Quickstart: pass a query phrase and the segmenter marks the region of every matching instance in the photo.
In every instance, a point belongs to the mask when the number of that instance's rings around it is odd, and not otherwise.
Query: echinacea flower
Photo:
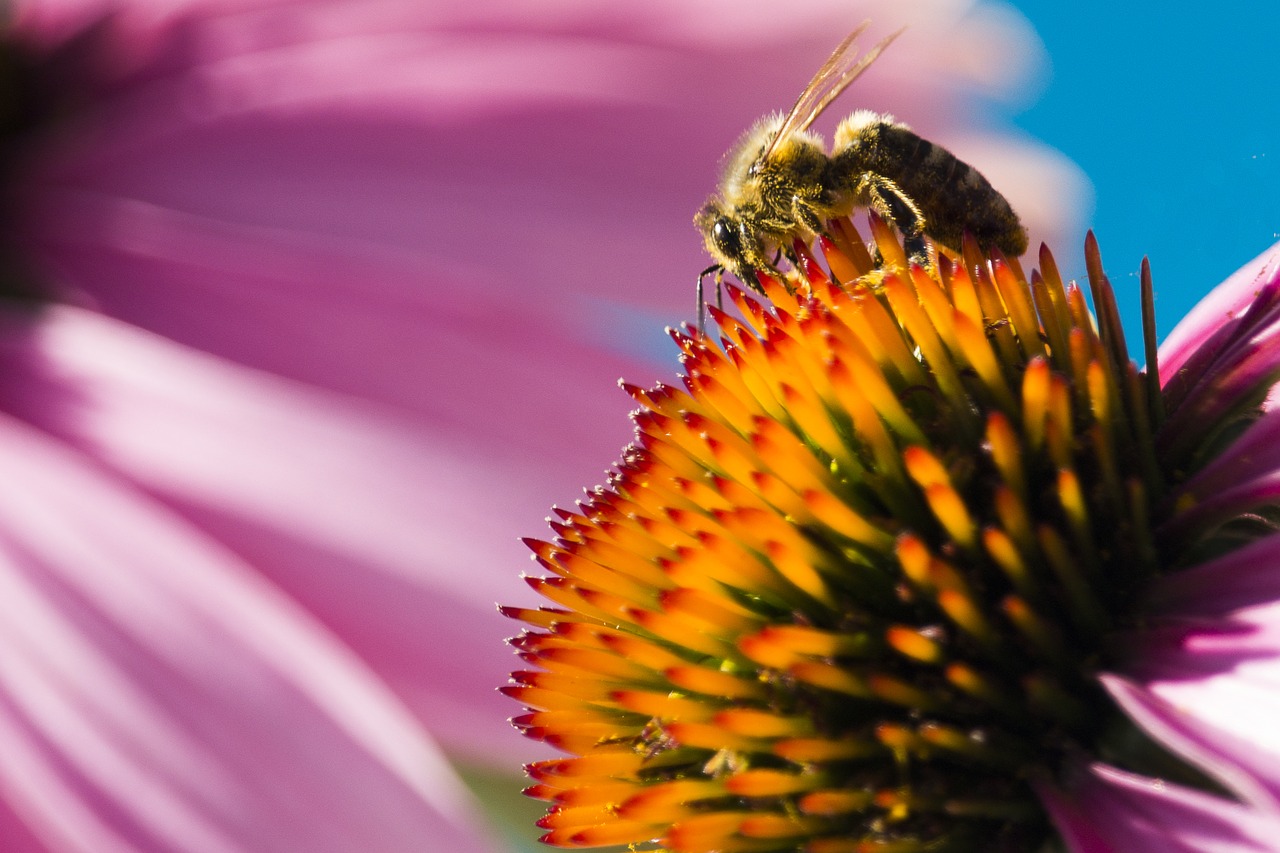
[[[911,264],[890,228],[872,216],[874,259],[848,220],[833,223],[817,242],[829,273],[800,242],[787,280],[760,276],[767,302],[732,292],[741,319],[715,311],[719,340],[677,333],[685,387],[625,388],[638,403],[637,438],[607,482],[575,510],[557,510],[553,540],[528,543],[549,575],[527,579],[553,605],[504,611],[532,626],[512,642],[533,669],[518,671],[504,691],[529,708],[514,721],[526,734],[570,754],[531,764],[532,795],[549,802],[544,841],[567,849],[620,844],[675,853],[1037,851],[1061,842],[1076,853],[1275,850],[1280,842],[1280,603],[1276,418],[1265,400],[1280,375],[1280,269],[1273,257],[1246,269],[1210,302],[1218,307],[1157,356],[1151,323],[1144,327],[1149,370],[1133,366],[1094,238],[1085,247],[1095,318],[1080,287],[1064,283],[1047,248],[1028,276],[1018,260],[983,253],[971,239],[959,256],[940,250],[930,265]],[[1151,279],[1144,265],[1144,304],[1150,308]]]

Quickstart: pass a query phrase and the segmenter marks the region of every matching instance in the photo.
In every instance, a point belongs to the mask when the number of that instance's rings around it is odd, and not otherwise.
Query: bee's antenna
[[[716,273],[717,308],[722,309],[722,302],[720,278],[724,271],[723,264],[713,264],[699,273],[697,281],[696,298],[696,313],[697,321],[696,330],[699,334],[703,334],[706,308],[703,281],[709,274]]]

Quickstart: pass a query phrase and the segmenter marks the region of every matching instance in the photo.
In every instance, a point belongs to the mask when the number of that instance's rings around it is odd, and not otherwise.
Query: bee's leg
[[[816,234],[822,233],[824,225],[823,217],[819,215],[816,206],[818,202],[812,198],[797,194],[792,197],[791,211],[793,219],[804,226],[810,232]]]
[[[904,246],[910,260],[927,266],[929,262],[924,236],[926,221],[920,209],[910,197],[891,179],[868,171],[862,177],[860,182],[872,209],[897,226],[903,235]]]
[[[792,245],[788,245],[784,247],[780,246],[777,250],[773,262],[773,269],[778,269],[778,263],[784,256],[794,269],[799,267],[799,259]]]
[[[792,214],[795,220],[812,234],[817,235],[823,234],[826,229],[826,221],[820,213],[819,199],[797,195],[792,198]],[[786,249],[787,256],[797,270],[801,269],[800,259],[796,256],[791,244],[787,244]]]
[[[703,280],[710,274],[715,273],[716,305],[718,310],[723,311],[723,294],[722,280],[725,269],[723,265],[715,264],[700,272],[697,281],[696,331],[701,334],[704,330],[706,307]]]
[[[780,275],[775,265],[770,263],[761,239],[756,233],[748,228],[747,223],[743,222],[740,227],[740,244],[742,248],[742,261],[732,271],[742,285],[750,290],[760,294],[765,292],[758,279],[758,272],[762,271]]]
[[[892,212],[893,220],[898,223],[903,235],[904,248],[910,260],[928,267],[928,252],[924,235],[923,220],[912,202],[904,196],[890,195],[886,200]]]

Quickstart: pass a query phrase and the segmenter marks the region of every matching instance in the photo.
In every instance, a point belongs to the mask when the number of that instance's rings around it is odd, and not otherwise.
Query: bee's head
[[[720,198],[712,196],[695,217],[695,224],[702,233],[707,250],[720,263],[733,267],[741,256],[743,251],[740,223],[724,205]]]
[[[728,258],[736,259],[740,257],[743,250],[741,238],[741,231],[736,222],[726,215],[721,215],[712,224],[709,236],[719,253]]]

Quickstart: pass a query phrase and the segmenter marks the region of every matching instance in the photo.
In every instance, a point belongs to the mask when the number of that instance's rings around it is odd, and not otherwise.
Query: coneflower
[[[1280,850],[1280,726],[1280,540],[1275,534],[1280,452],[1266,398],[1280,371],[1280,350],[1270,344],[1280,310],[1280,276],[1272,263],[1235,282],[1234,311],[1191,331],[1159,375],[1148,266],[1142,270],[1146,371],[1131,363],[1115,302],[1092,235],[1085,249],[1094,316],[1080,287],[1064,283],[1047,248],[1029,276],[1016,259],[982,253],[975,243],[926,267],[910,264],[893,232],[872,217],[873,257],[849,220],[834,223],[816,244],[825,267],[801,244],[787,282],[761,276],[766,301],[730,291],[740,318],[712,309],[720,339],[672,333],[682,352],[684,387],[625,388],[639,404],[636,438],[607,484],[552,521],[553,538],[528,543],[549,575],[527,579],[552,605],[503,611],[532,626],[512,642],[530,668],[503,690],[529,708],[515,725],[570,756],[530,764],[531,795],[550,802],[543,841],[566,849],[618,845],[683,853],[910,853],[920,851]]]

